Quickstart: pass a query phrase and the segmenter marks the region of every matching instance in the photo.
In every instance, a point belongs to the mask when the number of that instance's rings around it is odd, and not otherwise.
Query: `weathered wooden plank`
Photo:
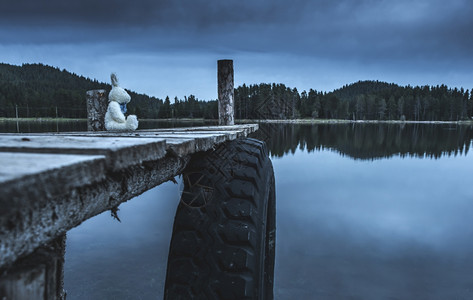
[[[177,139],[193,139],[195,142],[195,149],[191,153],[203,151],[207,151],[215,146],[228,140],[232,140],[236,138],[236,135],[231,136],[222,134],[223,135],[210,134],[212,135],[198,134],[189,135],[185,134],[171,134],[167,135],[165,133],[156,135],[161,138],[170,139],[174,138]]]
[[[229,139],[232,140],[236,138],[243,137],[247,136],[247,133],[244,131],[235,130],[229,131],[207,131],[203,130],[201,131],[152,131],[145,133],[137,133],[141,136],[148,136],[152,135],[159,136],[167,136],[178,135],[180,136],[185,135],[191,137],[194,135],[197,136],[212,136],[210,135],[219,136],[225,136]]]
[[[36,136],[30,135],[12,136],[0,135],[0,151],[5,152],[55,153],[64,154],[74,154],[105,155],[108,168],[114,170],[118,170],[133,165],[139,164],[144,161],[156,160],[164,156],[166,152],[165,140],[159,139],[106,137],[58,136]]]
[[[171,145],[166,144],[166,149],[180,156],[190,154],[201,151],[206,151],[216,145],[225,141],[247,136],[247,133],[243,130],[225,130],[212,131],[208,130],[194,131],[187,130],[185,131],[167,131],[155,130],[153,131],[127,132],[109,132],[105,131],[101,132],[86,132],[64,133],[55,134],[55,136],[77,136],[86,137],[90,136],[97,137],[109,137],[124,138],[128,137],[133,138],[158,138],[165,139],[168,143],[170,139],[174,139]],[[176,142],[176,140],[180,140],[181,142]]]
[[[154,162],[145,162],[140,165],[132,166],[123,170],[111,173],[102,181],[71,189],[65,195],[49,198],[38,198],[30,199],[29,204],[18,210],[11,210],[8,215],[0,218],[0,267],[7,266],[12,263],[19,257],[30,254],[38,247],[78,225],[82,222],[102,212],[117,206],[122,203],[181,173],[191,157],[178,157],[166,156]]]
[[[240,132],[246,136],[250,133],[255,132],[259,128],[257,124],[243,124],[245,125],[221,126],[214,126],[192,127],[164,128],[154,129],[141,129],[134,132],[108,132],[106,131],[89,133],[91,132],[88,132],[58,133],[61,134],[74,134],[72,135],[81,134],[81,135],[86,134],[98,135],[117,134],[117,136],[121,134],[126,134],[126,136],[134,136],[143,135],[143,133],[156,132],[180,133],[185,132]]]
[[[201,151],[206,151],[221,143],[229,140],[233,140],[244,135],[243,133],[238,131],[222,132],[215,132],[204,131],[200,132],[154,132],[140,133],[140,136],[147,137],[151,137],[151,136],[165,139],[168,144],[173,140],[175,140],[169,145],[167,147],[172,149],[176,153],[181,153],[178,155],[190,154]],[[192,144],[188,140],[193,140],[194,147],[192,148]]]
[[[86,92],[86,99],[88,120],[87,125],[89,131],[94,131],[105,130],[105,124],[104,117],[108,107],[107,94],[106,90],[91,90]]]
[[[55,134],[55,136],[81,136],[85,137],[89,136],[98,137],[117,137],[122,138],[126,137],[139,138],[171,138],[175,137],[198,138],[207,138],[210,140],[212,140],[214,136],[217,140],[223,141],[228,140],[232,140],[236,138],[248,136],[245,131],[239,131],[235,130],[233,131],[157,131],[135,132],[132,133],[128,132],[94,132],[90,134],[86,132],[82,133],[63,133]],[[227,139],[221,140],[222,135]]]
[[[70,190],[85,185],[89,185],[105,179],[105,156],[70,155],[58,154],[43,154],[21,153],[0,152],[0,163],[1,167],[0,174],[0,217],[14,210],[20,209],[29,204],[36,199],[56,197],[66,193]]]
[[[95,178],[99,180],[103,179],[104,166],[105,156],[101,155],[92,156],[86,155],[51,154],[19,153],[15,152],[0,152],[0,165],[2,166],[0,172],[0,184],[26,176],[36,175],[56,171],[62,169],[77,173],[77,177],[68,184],[76,186],[84,184],[92,183],[89,178]],[[90,167],[95,166],[94,169]]]
[[[211,126],[189,127],[168,128],[152,129],[143,129],[136,131],[138,132],[149,131],[171,131],[175,132],[180,131],[241,131],[239,130],[247,132],[245,133],[250,133],[254,132],[259,129],[259,125],[257,124],[239,124],[241,125],[221,126]]]
[[[210,133],[206,132],[192,133],[185,132],[181,133],[151,132],[150,132],[139,136],[148,138],[151,137],[161,138],[166,140],[166,147],[174,154],[180,156],[187,155],[202,151],[207,151],[215,146],[228,140],[233,140],[239,137],[239,132],[223,133]]]
[[[147,135],[147,133],[155,133],[165,132],[169,133],[198,132],[202,133],[207,132],[223,133],[230,132],[238,132],[239,137],[243,137],[258,130],[258,124],[243,124],[245,125],[223,126],[213,126],[191,127],[164,128],[152,129],[142,129],[131,132],[103,131],[93,131],[60,132],[42,133],[27,133],[31,136],[93,136],[116,137],[142,137]],[[0,136],[18,136],[18,133],[0,133]]]
[[[192,127],[165,128],[153,129],[142,129],[131,132],[118,132],[106,131],[84,132],[65,132],[55,133],[57,132],[49,133],[28,133],[28,135],[35,136],[92,136],[115,137],[143,137],[148,135],[148,133],[159,133],[163,132],[170,133],[185,133],[183,132],[208,133],[213,132],[217,133],[238,132],[239,137],[243,137],[258,130],[258,124],[242,124],[244,125],[224,126],[214,126]],[[18,133],[0,133],[0,136],[18,136]]]
[[[196,143],[195,139],[181,138],[177,138],[173,137],[175,138],[170,138],[166,139],[166,143],[167,151],[171,153],[172,155],[176,156],[181,157],[192,154],[192,153],[196,152]]]
[[[214,130],[239,130],[249,128],[258,128],[258,124],[239,124],[237,125],[229,125],[207,126],[185,127],[164,128],[154,129],[143,129],[140,131],[151,130],[169,130],[188,131],[192,131],[209,130],[213,131]]]

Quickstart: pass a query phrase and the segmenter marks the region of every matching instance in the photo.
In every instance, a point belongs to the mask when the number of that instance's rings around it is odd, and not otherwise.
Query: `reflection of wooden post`
[[[233,60],[218,60],[218,105],[219,121],[219,125],[234,125],[234,79]]]
[[[87,123],[88,131],[105,131],[105,122],[104,120],[108,105],[106,90],[91,90],[86,92],[87,112],[87,117],[88,121]]]

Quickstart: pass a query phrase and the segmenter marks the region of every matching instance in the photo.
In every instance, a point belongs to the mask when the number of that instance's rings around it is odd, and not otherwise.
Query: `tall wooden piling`
[[[86,92],[87,112],[88,118],[87,116],[88,121],[87,123],[88,131],[105,131],[105,122],[104,120],[108,105],[107,96],[106,90],[90,90]]]
[[[65,234],[56,238],[44,246],[37,248],[33,254],[18,260],[9,268],[4,270],[0,270],[0,299],[27,299],[50,300],[66,300],[66,295],[64,289],[64,261],[66,236]]]
[[[234,77],[233,60],[218,60],[218,105],[219,121],[219,125],[234,125]]]

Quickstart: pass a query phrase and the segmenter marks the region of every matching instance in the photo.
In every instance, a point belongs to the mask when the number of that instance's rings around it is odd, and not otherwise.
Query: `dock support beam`
[[[234,79],[233,60],[218,60],[218,103],[219,125],[234,125]]]
[[[105,131],[105,122],[104,120],[108,105],[107,94],[105,90],[90,90],[86,92],[87,111],[88,117],[87,116],[88,121],[87,123],[88,131]]]
[[[34,253],[15,262],[15,264],[9,268],[4,270],[0,270],[0,299],[27,299],[50,300],[62,300],[66,299],[64,288],[64,260],[66,239],[66,235],[63,234],[44,246],[37,248]]]

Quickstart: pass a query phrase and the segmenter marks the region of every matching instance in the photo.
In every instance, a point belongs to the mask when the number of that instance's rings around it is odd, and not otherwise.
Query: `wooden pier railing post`
[[[233,60],[218,60],[218,103],[219,125],[234,125],[234,79]]]
[[[105,131],[105,122],[104,120],[108,105],[107,94],[105,90],[90,90],[86,92],[87,112],[88,118],[87,116],[88,121],[87,123],[88,131]]]

